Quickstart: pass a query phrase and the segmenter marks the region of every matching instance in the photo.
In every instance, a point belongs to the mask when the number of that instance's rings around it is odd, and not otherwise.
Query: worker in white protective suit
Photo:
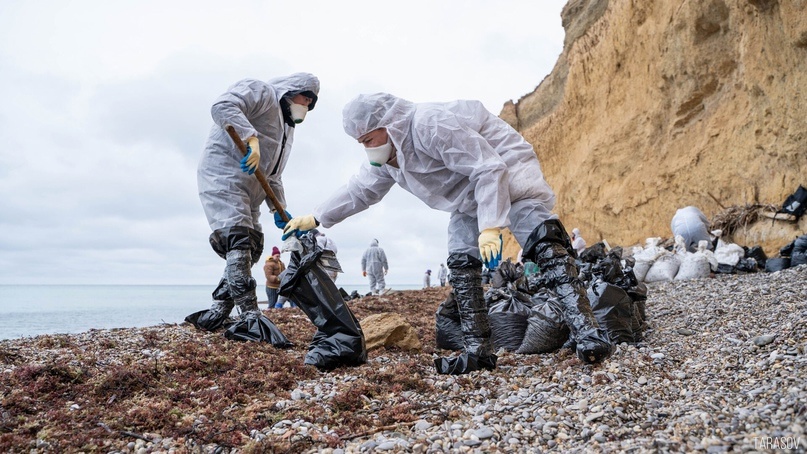
[[[346,132],[364,146],[368,159],[348,182],[310,215],[291,220],[284,231],[284,236],[319,225],[329,227],[379,202],[396,183],[431,207],[450,213],[447,265],[450,271],[449,280],[460,315],[465,351],[457,357],[435,359],[438,373],[461,374],[482,368],[494,369],[497,359],[491,343],[489,321],[481,285],[481,270],[498,256],[502,247],[501,230],[508,226],[525,250],[524,255],[540,265],[549,286],[555,290],[564,303],[564,315],[570,327],[579,357],[587,362],[598,362],[608,356],[613,348],[607,335],[593,316],[583,283],[578,279],[569,238],[562,225],[550,212],[555,202],[555,195],[545,180],[532,146],[508,124],[488,111],[477,100],[416,104],[385,93],[358,96],[343,109],[343,125]]]
[[[440,283],[441,287],[444,287],[446,283],[447,276],[448,274],[447,269],[443,263],[442,262],[439,266],[438,273],[438,279]]]
[[[578,228],[574,228],[572,232],[572,246],[575,250],[578,256],[585,250],[586,246],[586,241],[582,237]]]
[[[250,270],[262,254],[264,238],[259,220],[261,207],[267,196],[253,173],[258,169],[262,171],[278,200],[285,207],[285,198],[281,175],[289,158],[296,127],[316,105],[320,84],[318,78],[309,73],[297,73],[265,81],[245,79],[234,84],[214,102],[210,112],[214,121],[197,172],[199,196],[212,232],[209,239],[212,247],[226,262],[224,273],[212,296],[214,301],[210,310],[193,323],[200,329],[215,330],[227,319],[234,306],[240,310],[239,322],[254,320],[262,315],[257,306],[256,283]],[[247,146],[248,152],[244,157],[224,128],[231,124]],[[279,213],[275,212],[275,221],[279,228],[284,228]]]
[[[701,210],[693,206],[688,206],[677,210],[671,221],[671,230],[674,237],[680,236],[684,238],[684,243],[688,252],[697,252],[699,242],[703,240],[707,241],[709,250],[713,249],[709,228],[709,221]]]
[[[389,269],[386,255],[384,250],[380,247],[378,239],[373,239],[370,244],[369,248],[365,250],[361,260],[362,274],[369,279],[370,288],[373,295],[379,295],[385,292],[385,276]]]

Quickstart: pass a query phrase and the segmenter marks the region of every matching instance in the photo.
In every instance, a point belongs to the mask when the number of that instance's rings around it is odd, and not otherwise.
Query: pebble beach
[[[807,366],[807,265],[774,273],[720,274],[713,278],[648,284],[648,326],[641,344],[619,344],[614,354],[601,365],[583,365],[569,349],[541,355],[521,355],[500,351],[499,368],[456,377],[437,375],[429,361],[445,352],[433,350],[433,311],[445,295],[437,290],[396,292],[406,305],[430,306],[415,325],[424,336],[424,352],[415,353],[383,349],[370,352],[368,364],[357,368],[341,368],[329,373],[311,373],[274,392],[249,394],[253,406],[268,405],[261,423],[244,423],[239,443],[205,442],[204,430],[220,413],[183,410],[182,424],[190,428],[178,434],[156,427],[135,431],[111,422],[96,421],[93,430],[109,433],[106,440],[94,438],[98,451],[122,453],[179,452],[222,453],[249,452],[318,452],[334,454],[376,452],[513,452],[807,452],[807,380],[804,373]],[[11,379],[24,364],[46,364],[57,355],[80,355],[82,345],[103,342],[114,333],[117,348],[136,356],[159,357],[160,345],[144,353],[143,345],[124,340],[142,335],[140,330],[95,331],[67,337],[68,350],[36,338],[0,342],[0,371],[3,377],[0,446],[12,451],[51,452],[82,449],[48,437],[48,430],[19,436],[23,428],[10,422],[19,410],[11,406]],[[162,336],[182,338],[184,342],[221,342],[215,334],[201,334],[185,324],[157,327]],[[419,383],[387,387],[379,378],[386,372],[402,373],[402,363]],[[356,432],[347,431],[347,419],[359,416],[375,424]],[[361,393],[359,383],[380,382],[373,392]],[[408,415],[385,418],[391,408],[403,408]],[[316,417],[300,417],[305,409],[317,409]],[[78,412],[91,404],[73,400]],[[108,353],[107,364],[116,363],[115,353]],[[354,400],[344,405],[346,389]],[[385,303],[382,296],[372,306]]]

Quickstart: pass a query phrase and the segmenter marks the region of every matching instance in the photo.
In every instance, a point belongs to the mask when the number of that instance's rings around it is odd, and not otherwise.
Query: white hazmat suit
[[[291,98],[300,93],[311,99],[308,110],[314,109],[319,89],[319,80],[309,73],[297,73],[289,76],[276,78],[267,82],[251,79],[244,79],[234,84],[213,103],[211,113],[214,124],[211,129],[197,171],[199,197],[211,229],[210,245],[226,262],[224,274],[213,294],[214,304],[206,314],[193,318],[197,327],[213,330],[221,325],[222,317],[226,318],[236,304],[240,310],[242,322],[251,322],[261,317],[257,305],[256,283],[250,269],[260,258],[263,248],[263,233],[259,221],[261,205],[267,197],[257,178],[241,170],[242,155],[225,128],[231,124],[242,141],[247,142],[250,137],[257,137],[261,156],[258,165],[281,204],[286,205],[281,176],[289,157],[295,130],[290,108]]]
[[[363,254],[361,262],[362,270],[367,276],[369,281],[372,294],[379,294],[383,292],[385,288],[385,275],[388,270],[388,264],[386,255],[384,250],[380,247],[377,239],[373,239],[369,247]]]
[[[261,152],[260,167],[277,199],[285,206],[285,195],[281,177],[289,157],[294,138],[295,125],[285,120],[280,100],[285,96],[308,91],[319,94],[319,81],[314,75],[306,73],[296,73],[289,76],[276,78],[267,82],[250,79],[241,80],[233,85],[215,101],[211,109],[211,114],[214,121],[197,171],[199,195],[211,229],[216,230],[237,225],[260,230],[259,209],[266,196],[257,178],[241,171],[240,162],[243,156],[225,130],[226,125],[232,125],[242,140],[257,135]],[[308,108],[313,110],[315,100]]]
[[[376,168],[365,161],[356,175],[327,201],[315,210],[314,215],[324,227],[329,227],[379,202],[396,183],[432,208],[452,213],[449,228],[449,253],[463,253],[479,257],[477,238],[481,230],[492,227],[511,227],[519,242],[525,242],[535,225],[549,218],[555,203],[554,193],[546,182],[532,147],[505,122],[485,109],[481,102],[463,100],[445,103],[415,103],[387,94],[361,95],[345,107],[343,114],[345,132],[355,138],[378,128],[386,128],[396,151],[398,169],[387,165]]]
[[[703,240],[707,241],[708,249],[712,249],[709,230],[709,224],[708,220],[701,210],[693,206],[688,206],[677,210],[671,221],[671,229],[673,237],[682,236],[688,252],[696,252],[698,247],[698,243]]]

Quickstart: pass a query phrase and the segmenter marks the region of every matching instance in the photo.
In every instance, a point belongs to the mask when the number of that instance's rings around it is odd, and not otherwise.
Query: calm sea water
[[[212,286],[179,286],[111,285],[107,286],[55,285],[30,286],[0,285],[0,339],[10,339],[44,334],[77,333],[95,329],[153,326],[163,323],[181,323],[188,314],[210,307],[211,301]],[[368,285],[340,285],[349,293],[355,289],[364,295],[368,290]],[[258,290],[258,300],[265,303],[266,295],[262,285]],[[391,286],[400,290],[419,288],[415,285]]]

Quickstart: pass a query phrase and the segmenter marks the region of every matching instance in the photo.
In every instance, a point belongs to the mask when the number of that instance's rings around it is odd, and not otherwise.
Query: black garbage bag
[[[437,348],[449,350],[463,350],[464,346],[463,336],[459,311],[456,301],[454,299],[453,292],[450,292],[448,296],[439,306],[435,315],[436,321],[436,344]]]
[[[502,348],[508,351],[516,351],[522,343],[527,327],[527,321],[530,315],[530,308],[527,304],[530,299],[522,292],[508,288],[491,288],[485,294],[485,298],[488,308],[488,313],[491,332],[491,340],[496,349]]]
[[[356,299],[360,299],[361,297],[357,290],[353,290],[350,295],[350,298],[351,300]]]
[[[800,185],[794,193],[787,197],[781,208],[776,212],[790,214],[794,216],[798,219],[807,212],[807,189]]]
[[[289,266],[281,275],[279,293],[295,301],[300,309],[305,313],[317,329],[303,363],[313,365],[322,370],[330,370],[341,365],[356,366],[367,362],[367,354],[364,336],[358,321],[343,299],[335,284],[317,262],[323,250],[318,246],[313,234],[309,233],[299,238],[303,250],[292,252]]]
[[[481,358],[477,355],[472,353],[465,352],[453,357],[442,357],[434,359],[434,363],[438,374],[462,375],[474,371],[482,369],[492,370],[496,368],[497,356],[495,355],[486,356]]]
[[[491,287],[497,288],[501,288],[505,287],[526,289],[526,278],[524,274],[524,267],[520,264],[513,264],[509,258],[505,261],[500,263],[491,276]]]
[[[796,239],[793,243],[794,245],[792,249],[790,266],[794,267],[800,265],[807,264],[807,235],[802,235]]]
[[[593,271],[595,264],[581,261],[580,259],[574,261],[578,268],[578,278],[586,285],[594,278]],[[537,286],[541,283],[539,279],[533,279],[529,281],[530,287],[529,285],[530,293],[532,294],[536,293],[540,287]]]
[[[790,257],[792,254],[795,247],[795,239],[794,241],[780,248],[779,253],[780,257]]]
[[[587,292],[594,314],[600,326],[605,328],[613,344],[625,342],[632,343],[636,341],[633,333],[634,303],[626,291],[615,285],[606,282],[598,281],[589,288]]]
[[[640,284],[641,284],[635,275],[634,271],[635,263],[635,259],[632,257],[628,257],[624,259],[623,274],[625,277],[625,283],[630,283],[630,287],[621,287],[627,291],[635,287]],[[646,296],[646,287],[645,289],[645,298]]]
[[[198,329],[209,331],[215,331],[223,327],[229,327],[232,323],[232,319],[229,318],[229,314],[225,314],[220,311],[214,311],[209,309],[205,309],[191,314],[185,317],[185,321],[191,324]]]
[[[764,251],[760,246],[755,246],[746,250],[745,258],[751,258],[755,260],[757,264],[757,268],[764,269],[766,260],[767,260],[767,256]]]
[[[634,302],[642,301],[646,301],[648,289],[646,283],[640,282],[626,291]],[[641,317],[644,319],[644,312]]]
[[[343,300],[344,301],[348,301],[352,299],[350,295],[342,288],[340,287],[338,290]]]
[[[521,344],[515,352],[521,354],[535,354],[551,352],[561,348],[569,338],[570,331],[563,318],[563,308],[555,293],[548,289],[540,289],[537,293],[531,296],[532,307],[527,322],[527,327]]]
[[[242,341],[251,341],[258,342],[262,341],[271,343],[276,348],[289,348],[294,345],[284,336],[280,330],[269,318],[262,314],[253,316],[251,314],[248,318],[235,322],[224,332],[224,336],[228,339]]]
[[[738,262],[734,267],[737,272],[744,273],[750,273],[757,272],[757,261],[752,258],[741,258]]]
[[[790,268],[790,257],[779,257],[775,258],[770,258],[766,261],[765,270],[767,272],[775,272]]]
[[[723,263],[719,263],[716,271],[714,271],[718,274],[735,274],[736,272],[735,266],[733,265]]]
[[[646,312],[647,286],[643,283],[638,283],[637,285],[625,291],[633,302],[633,310],[631,324],[631,328],[633,332],[634,342],[640,342],[643,337],[643,333],[646,327]]]
[[[617,255],[611,253],[592,266],[592,273],[593,277],[614,285],[626,290],[634,286],[638,283],[632,271],[632,265],[624,268],[621,263],[621,258]]]
[[[596,263],[606,257],[607,253],[605,245],[603,242],[598,242],[587,248],[581,253],[579,258],[583,262],[592,263]]]

